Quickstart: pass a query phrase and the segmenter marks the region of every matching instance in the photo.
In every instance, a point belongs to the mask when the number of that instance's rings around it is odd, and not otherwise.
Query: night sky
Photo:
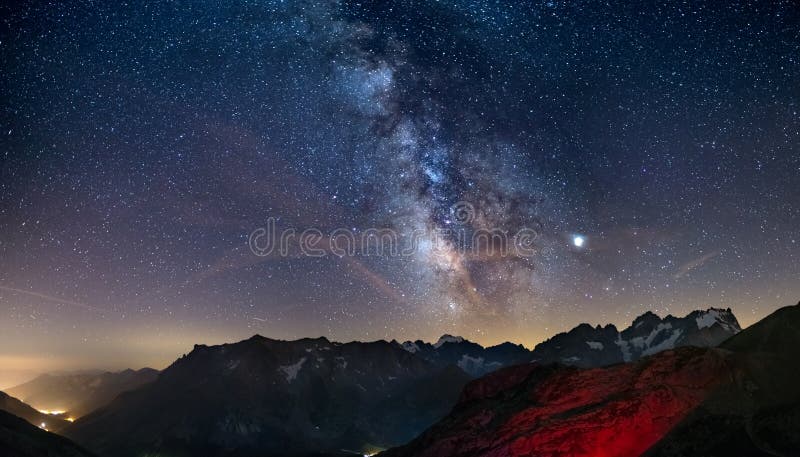
[[[800,7],[794,2],[651,2],[637,6],[591,1],[337,1],[161,2],[6,2],[0,13],[0,387],[40,370],[164,366],[197,343],[234,341],[257,333],[278,339],[323,335],[335,340],[432,339],[449,332],[486,344],[509,340],[531,345],[581,322],[626,325],[645,310],[678,315],[709,306],[731,307],[744,326],[800,298]],[[457,232],[534,230],[534,254],[498,256],[461,249],[452,231],[435,244],[425,235],[409,255],[378,253],[255,256],[247,238],[272,218],[280,229],[362,232],[370,228],[394,230],[405,247],[410,235],[455,227]]]

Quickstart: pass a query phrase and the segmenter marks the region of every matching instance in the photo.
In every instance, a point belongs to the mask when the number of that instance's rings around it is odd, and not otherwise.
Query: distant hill
[[[503,456],[594,457],[599,455],[620,457],[653,456],[800,456],[800,363],[800,305],[778,311],[726,341],[718,348],[685,347],[663,351],[631,363],[617,364],[602,368],[582,369],[556,364],[533,363],[502,369],[468,384],[456,406],[451,413],[407,445],[381,453],[382,457],[476,457]],[[697,315],[698,325],[706,322],[704,315]]]
[[[70,416],[79,417],[107,404],[122,392],[135,389],[156,379],[159,371],[148,368],[138,370],[126,370],[118,372],[105,372],[66,374],[45,374],[23,384],[7,390],[9,394],[22,400],[38,409],[66,411]]]
[[[51,415],[42,413],[21,401],[3,392],[0,392],[0,410],[4,411],[21,418],[34,425],[39,427],[46,428],[47,430],[56,432],[62,429],[69,423],[63,415]]]
[[[4,457],[93,457],[92,455],[67,439],[36,427],[25,420],[0,409],[0,454]]]

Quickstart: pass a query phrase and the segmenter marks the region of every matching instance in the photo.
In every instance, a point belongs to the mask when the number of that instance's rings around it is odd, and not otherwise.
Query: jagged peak
[[[704,311],[698,311],[695,315],[695,320],[699,329],[708,328],[716,324],[730,331],[737,332],[742,330],[735,316],[730,308],[725,309],[712,307]]]
[[[698,322],[698,325],[702,325],[709,326],[713,325],[712,318],[721,324],[731,324],[733,330],[737,329],[741,330],[737,320],[731,308],[724,308],[710,307],[704,310],[700,309],[694,310],[682,317],[677,317],[669,313],[664,319],[654,312],[649,310],[635,318],[632,323],[631,328],[635,328],[645,322],[650,322],[657,323],[674,320],[701,319],[705,319],[704,323]]]
[[[570,331],[575,331],[583,329],[591,330],[595,327],[592,327],[592,325],[587,323],[581,323],[571,329]]]
[[[501,348],[511,348],[528,349],[522,344],[514,343],[507,341],[505,342],[494,345],[486,347],[486,349]]]
[[[327,338],[323,336],[320,336],[315,338],[313,337],[302,338],[295,341],[314,342],[328,344],[332,342]]]
[[[647,322],[661,322],[663,319],[658,315],[652,311],[648,310],[634,319],[631,326],[636,327]]]

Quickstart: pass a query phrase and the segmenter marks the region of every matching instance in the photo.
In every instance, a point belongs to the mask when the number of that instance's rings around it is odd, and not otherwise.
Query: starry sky
[[[531,345],[580,323],[626,325],[645,310],[679,315],[708,306],[731,307],[744,326],[800,298],[800,9],[793,1],[690,1],[647,2],[451,0],[433,1],[261,1],[237,2],[7,2],[0,11],[0,386],[42,370],[163,366],[198,343],[230,342],[256,333],[280,339],[324,335],[336,340],[433,339],[450,332],[487,345],[507,340]],[[272,220],[280,230],[391,230],[409,253],[359,252],[352,255],[254,255],[249,236]],[[456,234],[492,230],[533,233],[526,252],[497,256],[463,242]]]

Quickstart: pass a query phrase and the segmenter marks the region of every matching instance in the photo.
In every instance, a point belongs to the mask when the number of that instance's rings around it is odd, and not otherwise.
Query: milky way
[[[702,306],[731,306],[745,325],[798,298],[800,202],[800,84],[800,11],[793,2],[666,2],[645,6],[616,6],[590,2],[276,2],[234,4],[70,4],[26,3],[2,8],[2,162],[0,198],[0,359],[22,366],[33,354],[64,365],[162,364],[195,343],[227,341],[257,333],[284,339],[323,334],[335,339],[434,338],[445,331],[488,343],[512,339],[529,345],[580,322],[625,324],[644,310],[681,314]],[[280,228],[363,231],[373,228],[394,230],[411,255],[254,256],[247,238],[272,217]],[[473,234],[493,230],[532,233],[533,254],[498,256],[463,241]]]

